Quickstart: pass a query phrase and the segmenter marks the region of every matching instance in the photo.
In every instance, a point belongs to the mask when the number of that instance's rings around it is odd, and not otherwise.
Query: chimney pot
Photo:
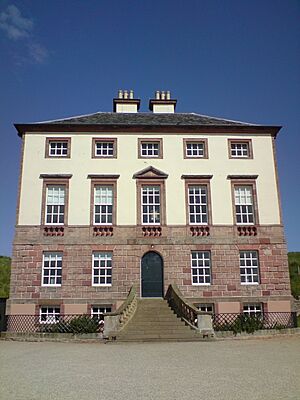
[[[166,94],[166,99],[169,100],[170,100],[171,96],[171,95],[170,91],[167,91]]]
[[[121,98],[119,99],[123,98],[123,91],[122,90],[118,90],[118,98]]]
[[[126,90],[124,90],[124,99],[128,99],[128,91]]]
[[[155,99],[159,100],[160,98],[160,92],[158,89],[155,93]]]
[[[134,98],[134,94],[133,90],[130,90],[130,94],[129,95],[130,99],[133,99]]]
[[[161,99],[164,100],[165,100],[165,91],[161,91]]]

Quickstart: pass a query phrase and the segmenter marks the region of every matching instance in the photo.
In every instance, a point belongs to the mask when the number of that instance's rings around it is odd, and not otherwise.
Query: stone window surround
[[[71,156],[71,137],[46,137],[45,154],[45,158],[58,159],[63,159],[70,158]],[[50,142],[67,142],[67,155],[65,156],[61,155],[57,156],[53,156],[49,154]]]
[[[68,226],[68,214],[69,192],[69,181],[72,175],[53,175],[41,174],[39,179],[43,179],[42,197],[41,216],[41,226],[45,227],[52,226]],[[64,186],[65,190],[64,219],[64,224],[60,225],[56,225],[46,224],[46,205],[47,187],[49,186]]]
[[[212,175],[182,175],[181,177],[185,182],[184,181],[185,187],[185,197],[186,219],[186,226],[207,226],[212,225],[212,210],[211,197],[210,180],[212,179]],[[207,192],[207,206],[208,220],[207,224],[190,224],[189,219],[189,186],[206,186]]]
[[[103,137],[94,138],[96,137],[92,138],[92,150],[91,157],[94,158],[99,159],[97,158],[106,159],[110,159],[117,158],[117,143],[118,139],[116,138]],[[109,142],[113,143],[113,154],[112,156],[108,156],[96,155],[96,143],[98,142]]]
[[[257,250],[242,250],[240,247],[239,252],[239,260],[240,268],[239,266],[240,272],[240,278],[241,280],[241,268],[251,268],[251,277],[255,276],[254,275],[252,271],[253,268],[256,268],[252,265],[247,267],[241,266],[241,253],[249,252],[252,253],[256,253],[257,264],[257,275],[258,281],[256,282],[242,282],[240,281],[240,285],[244,287],[245,286],[257,286],[261,284],[261,277],[260,266],[259,251]],[[250,274],[246,274],[247,277]]]
[[[253,159],[253,154],[252,139],[235,139],[229,138],[228,141],[228,153],[229,159],[236,159],[241,160],[246,159]],[[231,153],[231,145],[232,143],[241,144],[248,144],[248,149],[249,153],[247,157],[240,157],[232,156]]]
[[[213,284],[212,281],[212,258],[211,251],[209,250],[192,250],[190,254],[190,258],[191,278],[191,285],[194,286],[210,286]],[[205,267],[204,265],[197,265],[197,267],[193,267],[192,264],[193,259],[192,257],[192,253],[208,253],[209,255],[209,267]],[[204,274],[198,274],[198,271],[196,276],[198,279],[203,276],[204,281],[206,280],[208,276],[209,276],[209,282],[205,282],[199,283],[200,282],[194,283],[193,280],[193,276],[194,278],[193,271],[192,273],[193,268],[205,270],[209,269],[209,275],[205,272],[202,273]]]
[[[53,283],[55,284],[48,283],[44,283],[44,276],[45,278],[44,272],[45,266],[44,264],[45,260],[45,256],[51,254],[56,254],[56,256],[60,256],[62,265],[61,270],[63,270],[63,253],[62,251],[45,251],[44,253],[43,251],[42,262],[42,266],[41,283],[41,287],[61,287],[62,285],[62,273],[61,275],[57,275],[57,269],[60,269],[57,267],[57,258],[56,261],[56,265],[54,269],[55,269],[56,273],[53,277],[55,278],[55,282],[59,276],[61,280],[61,283]],[[51,268],[49,264],[49,267],[46,269],[49,269],[49,278],[51,275],[50,271],[54,268]]]
[[[113,274],[113,251],[107,250],[102,251],[102,250],[98,251],[93,250],[92,255],[92,261],[91,282],[91,286],[96,288],[97,287],[105,287],[109,288],[112,287],[113,283],[113,278],[112,280]],[[101,258],[99,261],[99,267],[95,268],[94,265],[95,258],[94,257],[95,254],[99,254],[101,253],[106,253],[104,254],[111,253],[111,257],[110,258],[106,258],[104,259],[105,261],[110,260],[111,262],[111,266],[110,268],[108,267],[106,261],[105,263],[105,267],[100,268],[100,264]],[[94,269],[105,269],[105,273],[104,275],[99,273],[100,274],[96,276],[94,273]],[[107,275],[106,272],[107,269],[111,269],[111,275]],[[100,278],[104,278],[105,282],[104,283],[100,283]],[[98,283],[94,283],[94,278],[98,278],[99,282]],[[110,278],[111,282],[107,284],[107,278]]]
[[[186,159],[207,159],[209,158],[208,151],[208,139],[206,138],[183,138],[183,158]],[[199,156],[194,156],[194,157],[186,155],[186,147],[187,143],[203,143],[204,145],[204,153],[203,157]]]
[[[138,159],[162,159],[163,157],[163,139],[161,138],[149,138],[146,137],[142,138],[138,138]],[[141,147],[142,143],[158,143],[159,147],[159,152],[158,156],[143,156],[141,153]]]
[[[107,226],[107,227],[116,225],[116,219],[117,197],[117,180],[120,175],[88,175],[88,179],[91,179],[91,183],[90,206],[90,226],[92,227],[97,226],[95,227],[102,226]],[[95,207],[94,200],[94,191],[96,186],[112,186],[113,192],[113,205],[112,220],[112,224],[94,224],[94,208]]]
[[[160,178],[137,178],[136,184],[137,190],[137,226],[155,226],[157,227],[166,225],[166,205],[165,198],[166,200],[165,191],[165,183],[164,179]],[[154,224],[142,224],[141,196],[143,186],[160,186],[160,206],[161,204],[160,213],[160,225]]]
[[[240,175],[229,175],[228,174],[227,179],[231,180],[232,205],[233,214],[234,220],[233,224],[238,227],[251,225],[252,226],[259,225],[259,220],[258,203],[256,185],[256,180],[258,177],[257,175],[253,175],[249,176],[245,175],[246,176]],[[252,191],[254,213],[254,223],[252,224],[237,224],[236,216],[235,201],[235,187],[239,187],[237,186],[250,186]]]

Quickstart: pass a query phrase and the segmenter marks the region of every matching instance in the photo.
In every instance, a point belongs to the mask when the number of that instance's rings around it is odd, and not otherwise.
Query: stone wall
[[[204,236],[193,236],[188,226],[162,227],[160,236],[145,237],[142,227],[113,227],[113,236],[94,236],[92,227],[64,227],[64,236],[57,237],[45,236],[43,227],[35,226],[31,227],[19,226],[16,230],[13,253],[10,298],[8,302],[8,312],[12,304],[51,304],[55,301],[61,304],[85,304],[87,311],[90,304],[112,304],[116,306],[125,299],[132,284],[136,284],[140,289],[140,259],[147,251],[157,251],[164,259],[164,288],[165,292],[170,283],[177,284],[184,296],[194,302],[232,303],[233,308],[243,302],[260,302],[265,304],[265,312],[271,302],[278,301],[289,303],[291,298],[286,246],[282,226],[258,226],[255,235],[241,236],[236,226],[212,226]],[[93,251],[113,251],[113,283],[111,287],[92,287],[92,255]],[[45,251],[63,251],[62,287],[41,287],[42,257]],[[190,254],[192,250],[205,250],[211,252],[211,262],[212,282],[211,286],[192,286],[191,279]],[[260,285],[240,285],[239,252],[242,250],[255,250],[259,252]]]

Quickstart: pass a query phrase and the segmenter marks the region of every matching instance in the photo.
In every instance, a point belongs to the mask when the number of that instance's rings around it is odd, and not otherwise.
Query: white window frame
[[[188,201],[189,223],[191,225],[208,225],[208,190],[206,185],[188,185]],[[191,221],[193,215],[195,220],[195,222]],[[191,198],[193,198],[193,202],[191,202]],[[205,196],[205,201],[202,200]],[[196,193],[196,189],[198,192],[200,193]],[[193,209],[193,212],[190,210]],[[199,219],[199,222],[196,220]],[[206,219],[206,221],[202,220]]]
[[[230,152],[231,158],[250,158],[250,146],[249,142],[230,142]]]
[[[152,158],[159,158],[161,149],[160,148],[160,142],[158,141],[151,141],[149,142],[145,141],[141,141],[140,144],[140,153],[141,157],[145,158],[149,157]]]
[[[152,225],[157,226],[161,225],[161,186],[157,185],[141,185],[141,219],[142,225]],[[146,222],[144,222],[144,215],[146,218]],[[144,212],[144,207],[146,208],[146,212]],[[144,198],[146,198],[146,202],[144,202]],[[158,198],[158,202],[154,201]],[[156,221],[158,217],[158,223]]]
[[[235,185],[234,188],[235,211],[236,219],[236,225],[254,225],[255,223],[254,199],[253,192],[253,187],[250,185]],[[237,220],[240,219],[240,221]]]
[[[205,158],[205,142],[199,141],[200,142],[190,141],[192,142],[187,141],[186,143],[185,141],[185,154],[186,158]]]
[[[60,307],[58,306],[40,306],[39,313],[39,323],[44,324],[55,324],[59,322],[60,314]],[[46,316],[46,320],[42,320],[42,316],[44,315]],[[46,312],[42,312],[44,308],[45,310],[46,308]],[[49,311],[52,310],[51,312]]]
[[[62,283],[62,273],[63,253],[61,252],[45,252],[44,254],[43,252],[42,271],[42,281],[41,286],[46,287],[61,287]],[[51,278],[54,278],[54,283],[49,283]],[[44,281],[47,277],[49,281],[48,283],[44,283]],[[49,272],[49,275],[45,275],[46,270],[50,271]],[[45,265],[47,261],[50,265],[46,266]],[[53,265],[51,267],[51,264],[55,264]]]
[[[263,307],[261,303],[246,303],[248,304],[243,304],[243,314],[250,315],[248,316],[255,315],[262,315],[263,313]]]
[[[48,156],[51,157],[64,157],[68,158],[69,152],[68,145],[69,147],[69,141],[63,141],[49,140]],[[54,154],[51,153],[52,150],[54,150]]]
[[[112,306],[110,305],[92,305],[91,308],[91,317],[94,318],[95,318],[96,316],[97,320],[101,321],[104,320],[104,315],[112,311]]]
[[[244,251],[240,251],[240,275],[241,285],[259,285],[260,276],[259,271],[259,261],[258,252],[256,251],[252,251],[246,250]],[[242,277],[245,277],[245,281],[243,281]]]
[[[95,143],[94,153],[95,157],[114,158],[115,156],[115,150],[114,145],[115,147],[115,143],[114,141],[104,140],[106,141],[96,140]]]
[[[57,226],[57,225],[61,226],[64,225],[65,217],[65,212],[66,206],[65,208],[66,198],[66,185],[46,185],[45,213],[45,225]],[[58,201],[54,203],[54,200],[50,200],[48,197],[50,189],[57,190],[58,188]],[[62,215],[63,222],[52,222],[55,216],[57,216],[57,220],[59,221]],[[50,216],[50,222],[48,222],[48,216]],[[56,195],[53,193],[52,198]],[[49,212],[49,208],[52,207]]]
[[[98,252],[93,252],[92,257],[92,286],[99,287],[108,287],[112,286],[112,272],[113,262],[112,258],[113,256],[112,252],[105,252],[100,251]],[[98,280],[98,282],[95,281]]]
[[[196,307],[197,307],[199,311],[203,312],[212,313],[213,315],[214,311],[214,304],[212,303],[200,303],[202,304],[197,304]],[[208,308],[211,308],[211,310],[208,310]]]
[[[112,225],[113,223],[113,218],[114,196],[114,187],[111,185],[98,185],[98,184],[94,186],[94,201],[93,220],[93,224],[96,225]],[[101,200],[104,199],[104,201],[96,202],[97,194],[96,195],[98,189],[103,190],[105,189],[106,193],[102,195],[101,193],[100,196]],[[96,222],[96,216],[99,215],[100,221],[100,222]],[[111,196],[108,195],[108,190],[111,190]],[[102,216],[103,218],[104,216],[105,222],[101,222]],[[99,207],[100,212],[96,212],[97,207]],[[109,212],[109,207],[111,207],[111,212]],[[111,203],[109,200],[111,197]],[[111,221],[108,220],[110,219]]]
[[[197,286],[211,286],[211,256],[210,251],[192,251],[190,256],[191,264],[191,277],[192,285]]]

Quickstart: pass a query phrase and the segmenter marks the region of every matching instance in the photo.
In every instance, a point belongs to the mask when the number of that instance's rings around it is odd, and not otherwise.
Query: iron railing
[[[187,300],[183,297],[180,291],[176,285],[170,284],[166,293],[165,298],[168,302],[168,303],[171,308],[177,315],[179,317],[186,321],[191,327],[197,329],[198,315],[204,314],[203,312],[199,311],[196,307],[191,304],[189,304]]]
[[[266,312],[258,314],[235,314],[231,313],[217,314],[212,315],[213,325],[214,331],[229,331],[240,332],[245,331],[252,332],[256,330],[293,328],[297,327],[297,316],[295,312]]]
[[[48,317],[46,321],[42,321],[39,315],[10,315],[6,316],[6,327],[8,332],[33,333],[70,333],[74,334],[95,333],[99,333],[103,332],[104,326],[103,318],[89,315],[84,315],[64,315]]]

